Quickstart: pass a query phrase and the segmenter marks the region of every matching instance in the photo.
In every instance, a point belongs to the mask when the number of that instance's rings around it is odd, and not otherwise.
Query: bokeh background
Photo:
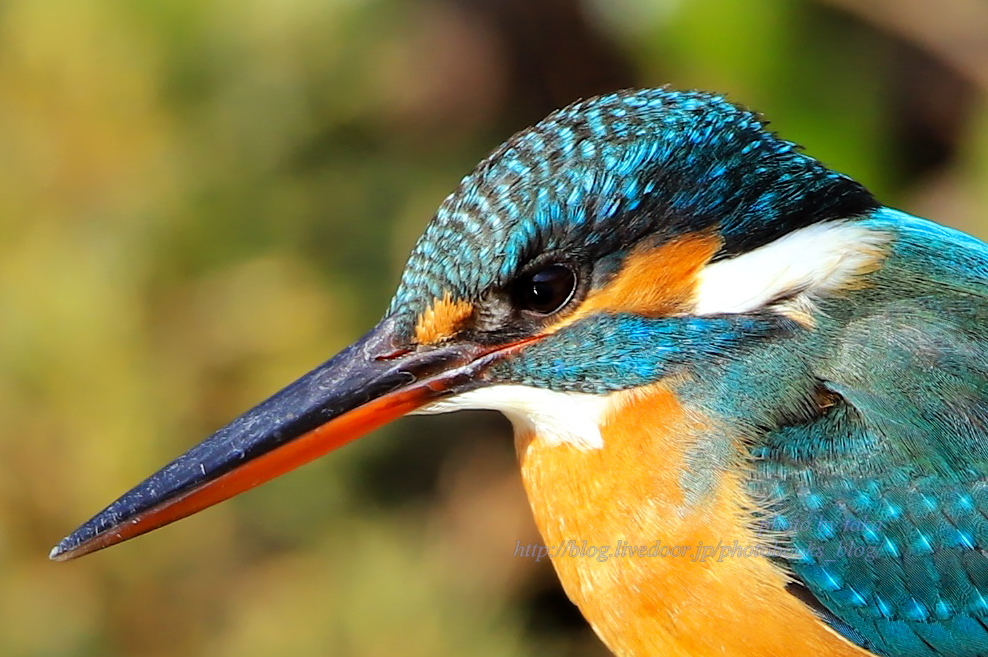
[[[505,423],[493,413],[409,419],[247,495],[136,541],[65,565],[46,561],[50,545],[145,475],[358,336],[382,314],[408,250],[439,202],[476,161],[514,131],[578,98],[629,86],[673,85],[718,90],[765,113],[779,132],[868,185],[890,204],[988,237],[988,5],[980,0],[4,0],[0,5],[0,656],[199,656],[602,656],[604,651],[559,590],[549,565],[513,556],[516,544],[536,542]]]

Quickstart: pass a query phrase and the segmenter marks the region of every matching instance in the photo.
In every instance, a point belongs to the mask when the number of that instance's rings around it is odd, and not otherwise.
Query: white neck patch
[[[516,433],[531,431],[550,444],[569,443],[582,450],[592,450],[604,448],[604,442],[600,431],[609,403],[609,396],[570,392],[560,392],[518,384],[500,384],[469,391],[441,401],[434,402],[416,410],[412,414],[435,414],[468,409],[495,410],[504,414],[514,425]]]
[[[742,255],[708,265],[698,275],[694,314],[705,315],[743,313],[753,311],[789,294],[805,295],[810,301],[814,295],[836,290],[882,258],[884,245],[891,239],[889,235],[855,223],[839,221],[812,225],[792,232],[770,243]]]

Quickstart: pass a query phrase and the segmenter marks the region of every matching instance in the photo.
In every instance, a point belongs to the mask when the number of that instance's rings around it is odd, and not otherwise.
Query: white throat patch
[[[501,384],[482,388],[457,395],[448,399],[429,404],[413,412],[413,414],[434,414],[469,409],[500,411],[513,423],[516,433],[531,431],[550,444],[569,443],[582,450],[602,449],[604,444],[600,429],[605,417],[609,403],[609,396],[570,392],[559,392],[517,384]]]
[[[694,314],[707,315],[748,312],[759,309],[788,294],[806,295],[802,301],[811,302],[814,295],[839,289],[882,258],[882,248],[890,239],[890,235],[855,223],[839,221],[812,225],[792,232],[772,242],[745,254],[708,265],[698,275]]]

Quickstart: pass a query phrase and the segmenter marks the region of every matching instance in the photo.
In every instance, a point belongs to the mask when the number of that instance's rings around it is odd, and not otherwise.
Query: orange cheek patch
[[[704,232],[685,235],[656,248],[638,247],[628,255],[621,271],[604,287],[593,291],[576,311],[551,328],[550,332],[588,316],[601,312],[626,312],[652,317],[666,316],[689,310],[698,275],[723,243],[716,233]]]
[[[473,305],[461,300],[453,300],[451,296],[448,294],[441,299],[436,299],[430,308],[420,316],[415,329],[416,339],[419,344],[433,344],[453,336],[458,331],[473,312]]]

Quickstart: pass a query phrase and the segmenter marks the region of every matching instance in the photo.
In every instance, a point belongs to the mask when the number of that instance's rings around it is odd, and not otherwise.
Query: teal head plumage
[[[564,587],[616,654],[988,656],[988,246],[973,238],[884,206],[863,187],[768,131],[759,117],[715,95],[659,89],[617,93],[576,103],[515,136],[485,159],[444,202],[415,248],[383,322],[354,345],[242,416],[120,498],[54,549],[53,558],[72,558],[153,529],[259,484],[405,413],[493,407],[511,417],[533,510],[548,544],[665,541],[687,549],[683,559],[583,560],[552,554]]]

